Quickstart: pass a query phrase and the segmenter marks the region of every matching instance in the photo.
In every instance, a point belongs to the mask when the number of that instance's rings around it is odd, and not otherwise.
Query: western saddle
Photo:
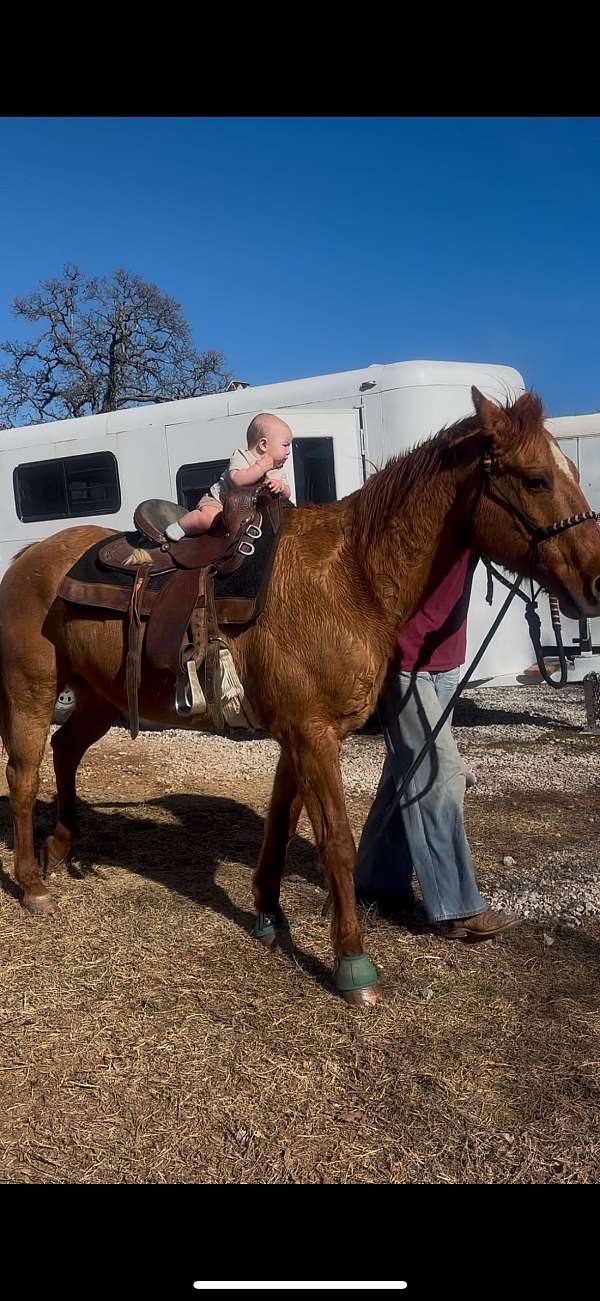
[[[207,716],[220,731],[228,721],[232,726],[256,728],[258,723],[220,631],[221,625],[246,626],[255,620],[262,609],[269,575],[287,504],[260,485],[251,490],[230,490],[214,527],[203,535],[171,541],[165,535],[166,527],[185,513],[185,508],[159,499],[144,500],[134,511],[135,535],[120,535],[96,546],[94,574],[83,582],[75,567],[63,580],[58,595],[69,602],[116,610],[128,616],[126,680],[130,732],[134,739],[139,733],[139,695],[143,646],[151,667],[173,673],[175,680],[175,709],[180,716]],[[264,534],[261,569],[253,592],[240,594],[241,583],[233,594],[227,581],[254,553]],[[204,690],[198,674],[203,667]]]

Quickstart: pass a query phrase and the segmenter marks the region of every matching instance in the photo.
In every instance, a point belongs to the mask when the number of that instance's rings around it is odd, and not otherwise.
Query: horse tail
[[[6,754],[7,720],[8,712],[3,680],[2,651],[1,641],[0,643],[0,754]],[[21,556],[32,547],[36,543],[28,543],[10,558],[9,567]]]

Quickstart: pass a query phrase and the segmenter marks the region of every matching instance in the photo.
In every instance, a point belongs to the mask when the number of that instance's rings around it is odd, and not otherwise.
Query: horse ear
[[[509,424],[506,413],[502,408],[482,394],[476,387],[472,386],[471,393],[476,413],[481,422],[482,430],[493,439],[498,438],[507,432]]]

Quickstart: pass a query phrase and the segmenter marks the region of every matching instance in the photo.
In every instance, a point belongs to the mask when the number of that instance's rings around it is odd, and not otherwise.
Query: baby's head
[[[288,458],[290,452],[293,436],[290,427],[281,419],[273,414],[265,413],[260,413],[253,418],[247,430],[247,445],[249,450],[253,450],[259,456],[268,453],[273,459],[275,467],[280,468]]]

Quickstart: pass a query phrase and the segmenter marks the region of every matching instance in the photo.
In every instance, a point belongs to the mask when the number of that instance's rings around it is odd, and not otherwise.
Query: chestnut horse
[[[351,496],[326,506],[298,508],[286,516],[263,611],[254,626],[226,638],[240,677],[265,731],[282,747],[253,888],[258,916],[256,934],[268,945],[287,924],[278,903],[287,842],[294,833],[302,806],[306,805],[331,896],[336,986],[350,1002],[376,1002],[376,972],[365,955],[356,911],[353,878],[355,847],[347,816],[339,760],[341,742],[370,716],[395,649],[395,633],[439,582],[465,543],[511,572],[531,577],[558,597],[563,613],[571,617],[600,616],[600,529],[579,486],[577,470],[544,426],[541,401],[530,392],[501,407],[472,389],[475,413],[387,464]],[[61,580],[86,549],[113,530],[75,526],[26,548],[11,564],[0,585],[0,726],[8,756],[7,773],[14,828],[15,872],[27,908],[42,914],[54,908],[44,872],[68,858],[76,827],[76,771],[85,752],[126,709],[124,620],[113,613],[70,605],[55,596]],[[77,708],[52,739],[58,798],[56,825],[37,860],[34,846],[33,817],[41,761],[57,694],[68,681],[75,689]],[[168,726],[182,726],[175,712],[172,676],[155,672],[143,659],[140,716]]]

